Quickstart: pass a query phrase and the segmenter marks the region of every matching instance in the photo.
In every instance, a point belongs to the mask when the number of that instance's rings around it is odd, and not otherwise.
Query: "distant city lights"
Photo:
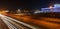
[[[51,5],[49,8],[53,8]]]
[[[60,4],[54,4],[54,7],[50,6],[49,8],[41,8],[41,11],[46,12],[60,12]]]

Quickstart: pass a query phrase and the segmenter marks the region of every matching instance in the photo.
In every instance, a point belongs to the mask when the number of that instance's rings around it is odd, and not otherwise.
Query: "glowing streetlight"
[[[51,6],[48,8],[52,9],[49,11],[53,12],[53,7]]]
[[[51,5],[49,8],[53,8]]]

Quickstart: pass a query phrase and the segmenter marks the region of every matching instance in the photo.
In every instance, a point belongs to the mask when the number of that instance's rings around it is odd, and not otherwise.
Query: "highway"
[[[39,19],[31,18],[34,16],[30,16],[22,15],[23,16],[19,15],[9,14],[5,16],[9,16],[16,19],[21,21],[30,23],[31,24],[39,26],[39,28],[48,29],[60,29],[60,25],[59,22],[60,24],[60,19],[58,18],[52,18],[46,17],[42,17]]]
[[[33,26],[22,22],[12,18],[1,14],[0,15],[1,20],[6,24],[6,26],[10,29],[37,29],[37,28]],[[4,29],[4,28],[3,27],[3,29]]]
[[[8,28],[0,18],[0,29],[8,29]]]

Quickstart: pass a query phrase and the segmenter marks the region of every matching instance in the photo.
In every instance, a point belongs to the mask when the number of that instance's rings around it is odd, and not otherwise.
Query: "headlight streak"
[[[24,28],[15,23],[16,21],[18,23],[28,27],[32,29],[36,29],[35,27],[32,26],[27,24],[20,21],[16,20],[12,18],[8,17],[1,14],[0,15],[2,19],[6,24],[10,28],[13,29],[13,28],[18,29],[11,24],[11,23],[14,23],[14,25],[16,25],[20,27],[23,29]],[[12,21],[15,21],[15,22]],[[10,22],[12,22],[10,23]]]

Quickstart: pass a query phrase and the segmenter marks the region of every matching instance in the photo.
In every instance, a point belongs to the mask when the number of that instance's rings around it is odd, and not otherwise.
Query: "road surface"
[[[13,18],[17,19],[24,22],[33,24],[34,25],[40,26],[40,28],[44,28],[45,29],[45,28],[48,29],[60,29],[60,19],[56,18],[43,17],[39,19],[33,19],[29,16],[22,15],[24,16],[18,15],[9,14],[6,16],[9,16]]]
[[[34,27],[34,26],[22,22],[14,19],[15,19],[5,16],[4,15],[0,14],[0,18],[1,18],[0,23],[3,23],[4,22],[9,29],[39,29]],[[4,27],[4,25],[2,24],[0,26],[3,25],[3,26],[1,27],[1,29],[3,28],[3,29],[5,29],[6,27]],[[3,20],[1,21],[1,20]],[[2,21],[4,21],[2,22]]]
[[[0,29],[8,29],[8,28],[0,18]]]

